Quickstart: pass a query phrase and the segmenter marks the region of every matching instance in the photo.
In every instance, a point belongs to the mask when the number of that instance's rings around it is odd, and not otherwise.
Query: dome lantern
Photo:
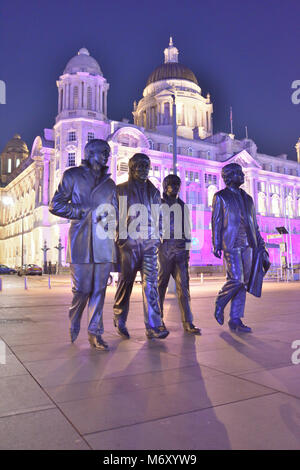
[[[83,117],[103,120],[107,118],[107,94],[109,85],[104,77],[98,62],[91,56],[87,48],[83,47],[79,49],[78,53],[69,60],[62,74],[57,82],[58,92],[58,114],[56,118],[57,123],[60,119],[68,119],[71,117]]]
[[[174,48],[173,41],[172,37],[171,35],[169,42],[169,47],[164,50],[164,54],[165,58],[164,63],[178,63],[178,50],[175,46]]]
[[[134,123],[148,130],[161,132],[168,135],[172,135],[173,129],[172,125],[173,101],[172,95],[176,95],[177,114],[176,112],[177,130],[177,135],[189,139],[199,138],[203,139],[212,134],[212,118],[213,108],[209,95],[205,98],[202,94],[198,81],[193,71],[184,65],[178,62],[179,51],[174,45],[172,36],[170,37],[168,47],[164,49],[164,63],[155,68],[149,76],[143,93],[143,97],[133,109]]]

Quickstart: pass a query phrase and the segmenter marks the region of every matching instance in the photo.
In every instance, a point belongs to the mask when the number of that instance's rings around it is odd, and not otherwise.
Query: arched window
[[[280,200],[278,195],[277,194],[273,194],[271,200],[272,210],[272,214],[277,217],[281,216],[280,215]]]
[[[173,152],[173,144],[169,143],[168,146],[168,152],[171,153]]]
[[[298,211],[298,217],[300,217],[300,197],[297,201]]]
[[[265,215],[266,211],[266,197],[264,193],[263,192],[259,192],[258,197],[258,211],[260,214]]]
[[[188,147],[187,151],[187,155],[189,156],[193,156],[193,151],[192,147]]]

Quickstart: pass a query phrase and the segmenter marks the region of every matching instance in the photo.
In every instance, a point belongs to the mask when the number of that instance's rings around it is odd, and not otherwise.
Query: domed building
[[[1,183],[5,184],[11,173],[17,168],[18,168],[22,161],[28,157],[29,151],[27,145],[21,138],[20,134],[15,134],[12,139],[9,140],[0,156],[1,160]]]
[[[169,46],[164,51],[164,63],[158,66],[150,75],[148,79],[143,93],[143,97],[134,108],[133,114],[134,118],[134,122],[137,126],[141,126],[148,130],[152,130],[171,135],[172,131],[173,96],[175,95],[177,124],[177,135],[190,139],[197,138],[206,138],[212,134],[212,120],[213,106],[210,100],[210,95],[203,97],[196,77],[192,71],[184,65],[178,63],[178,49],[174,46],[172,36],[169,42]]]

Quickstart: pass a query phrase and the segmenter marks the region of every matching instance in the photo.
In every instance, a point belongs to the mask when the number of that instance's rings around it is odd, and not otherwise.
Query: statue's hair
[[[89,160],[89,155],[90,151],[95,149],[96,148],[100,145],[105,145],[110,151],[110,147],[107,141],[100,139],[92,139],[85,145],[84,152],[84,160],[87,161]]]
[[[170,174],[166,176],[163,181],[163,192],[165,192],[167,191],[167,187],[169,184],[176,183],[180,185],[181,185],[181,180],[179,176],[172,174]]]
[[[222,168],[222,177],[227,187],[227,185],[229,185],[232,181],[232,177],[236,170],[242,170],[242,168],[239,164],[235,163],[231,163],[226,165]]]
[[[129,172],[130,175],[137,164],[138,163],[143,160],[148,162],[150,167],[151,162],[149,157],[145,154],[141,153],[135,153],[129,160],[128,164]]]

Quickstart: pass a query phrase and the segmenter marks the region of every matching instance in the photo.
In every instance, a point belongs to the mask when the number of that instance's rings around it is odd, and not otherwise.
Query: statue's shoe
[[[228,323],[230,330],[235,332],[250,333],[252,332],[252,329],[249,327],[243,324],[241,320],[239,319],[235,320],[230,320]]]
[[[89,333],[88,334],[88,339],[91,346],[92,347],[98,350],[107,351],[109,350],[108,344],[102,339],[101,335],[96,335]]]
[[[224,323],[224,309],[219,306],[216,306],[214,314],[216,321],[221,325],[225,324]]]
[[[162,339],[166,338],[169,334],[169,331],[165,328],[162,327],[164,326],[159,326],[161,327],[147,328],[145,333],[148,339]]]
[[[187,322],[184,322],[183,325],[184,330],[188,333],[191,334],[197,335],[201,335],[201,329],[195,326],[191,323]]]
[[[76,340],[79,334],[80,330],[80,325],[72,325],[72,323],[69,330],[70,336],[70,337],[72,344]]]
[[[121,323],[116,319],[113,319],[114,325],[118,334],[123,338],[126,339],[130,339],[130,336],[128,331],[125,325]]]

